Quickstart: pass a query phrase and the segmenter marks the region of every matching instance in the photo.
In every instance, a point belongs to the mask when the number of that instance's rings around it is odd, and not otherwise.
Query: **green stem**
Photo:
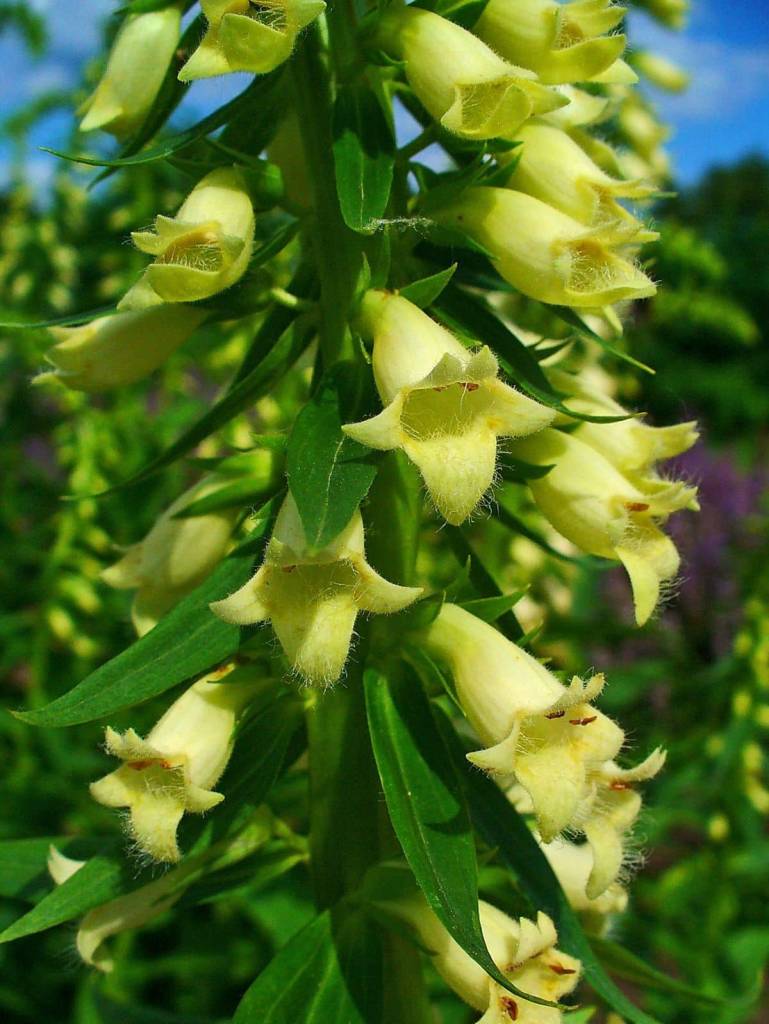
[[[295,99],[305,158],[311,170],[314,196],[313,243],[321,286],[321,347],[326,368],[341,360],[355,358],[356,353],[348,323],[349,314],[362,264],[362,247],[360,238],[344,224],[338,199],[332,150],[332,132],[331,128],[332,96],[330,79],[320,55],[320,38],[316,26],[306,35],[292,63]]]

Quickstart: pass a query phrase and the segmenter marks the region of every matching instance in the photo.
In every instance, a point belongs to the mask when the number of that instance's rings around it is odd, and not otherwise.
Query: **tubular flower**
[[[597,123],[609,116],[612,108],[611,100],[606,96],[598,96],[570,85],[562,85],[557,87],[557,92],[569,101],[567,105],[543,115],[540,120],[556,126],[566,130]]]
[[[174,517],[194,500],[205,498],[221,488],[223,482],[211,474],[188,490],[163,512],[144,539],[130,547],[119,561],[102,572],[102,579],[109,585],[118,589],[136,589],[132,610],[133,623],[140,637],[152,629],[163,615],[206,578],[218,564],[228,548],[238,509],[222,509],[197,516]]]
[[[584,378],[552,368],[547,375],[555,388],[568,396],[568,407],[578,413],[602,416],[623,416],[630,417],[613,423],[579,422],[572,434],[601,454],[617,469],[640,488],[665,485],[654,469],[657,462],[684,453],[695,444],[699,436],[696,423],[691,421],[664,427],[650,427],[639,417],[633,417],[617,402]],[[564,416],[558,416],[564,423],[573,421]]]
[[[654,17],[662,23],[671,28],[676,29],[682,28],[690,6],[690,0],[633,0],[634,4],[646,10]]]
[[[614,5],[610,0],[573,0],[567,3],[560,3],[553,0],[490,0],[474,28],[475,33],[506,59],[535,71],[543,83],[552,84],[586,81],[606,70],[619,58],[625,47],[625,35],[605,35],[619,24],[625,13],[625,9]]]
[[[639,477],[635,483],[622,473],[601,453],[574,435],[547,428],[534,438],[514,442],[511,447],[514,455],[539,466],[553,466],[546,475],[528,482],[537,507],[557,531],[586,553],[621,561],[630,576],[637,622],[641,626],[647,621],[659,600],[661,585],[675,576],[679,566],[679,556],[673,543],[658,527],[676,510],[697,508],[695,489],[678,482],[667,482],[656,479],[648,483]]]
[[[374,338],[373,367],[379,393],[387,408],[374,418],[344,427],[345,434],[370,447],[385,450],[400,448],[419,469],[434,503],[448,522],[458,524],[470,515],[491,484],[495,472],[497,436],[521,437],[543,428],[553,419],[553,412],[498,380],[498,362],[487,347],[472,355],[452,334],[403,297],[380,291],[369,291],[362,302],[360,328],[365,336]]]
[[[491,252],[499,274],[523,293],[542,302],[582,308],[597,308],[625,299],[635,299],[654,295],[655,284],[621,252],[636,241],[635,232],[626,225],[612,224],[589,228],[538,199],[510,189],[485,187],[466,189],[459,201],[436,212],[433,216],[438,223],[464,231]]]
[[[201,7],[208,21],[208,29],[200,44],[178,74],[179,80],[184,82],[236,72],[266,73],[272,71],[290,57],[299,33],[322,13],[326,6],[323,0],[201,0]]]
[[[625,737],[621,729],[589,704],[603,688],[603,676],[595,676],[585,684],[576,678],[566,688],[545,667],[489,625],[458,606],[446,603],[433,623],[420,634],[428,649],[450,666],[462,708],[487,749],[467,755],[470,761],[485,770],[501,776],[513,776],[530,796],[542,837],[547,843],[567,827],[574,826],[582,803],[590,797],[593,773],[619,753]]]
[[[479,1024],[559,1024],[562,1015],[558,1008],[540,1005],[513,996],[486,973],[454,940],[420,895],[381,903],[380,908],[388,915],[411,927],[420,945],[427,951],[436,970],[461,999],[483,1014]],[[492,958],[498,967],[515,986],[525,993],[555,1002],[576,988],[582,963],[555,948],[557,934],[551,918],[538,912],[536,923],[526,918],[515,920],[484,901],[478,901],[482,932]]]
[[[620,223],[634,233],[634,241],[639,244],[655,240],[659,237],[657,232],[646,230],[638,220],[617,202],[618,198],[643,199],[653,195],[655,188],[641,181],[624,181],[612,178],[595,163],[565,131],[543,123],[530,122],[519,131],[518,138],[522,143],[519,157],[506,186],[537,198],[585,225],[596,226]]]
[[[431,12],[413,7],[393,7],[381,18],[377,30],[376,43],[397,58],[404,61],[409,84],[428,111],[447,130],[468,138],[481,139],[512,135],[529,116],[562,107],[568,100],[539,83],[534,72],[506,62],[474,35],[458,25]]]
[[[645,51],[637,51],[633,56],[632,61],[633,67],[650,82],[659,88],[672,93],[681,93],[688,87],[690,79],[689,74],[673,62],[661,56]]]
[[[179,41],[181,20],[180,5],[172,4],[160,10],[126,17],[112,47],[104,74],[96,89],[78,110],[78,114],[84,115],[80,125],[81,132],[102,129],[120,138],[128,136],[142,124],[158,93]]]
[[[640,798],[630,788],[632,782],[652,777],[665,761],[659,750],[634,769],[619,769],[613,761],[625,743],[622,729],[590,704],[603,688],[604,678],[599,674],[584,682],[575,677],[567,688],[539,662],[486,623],[456,605],[446,603],[432,623],[417,635],[427,648],[450,667],[460,704],[487,749],[468,754],[469,761],[504,780],[515,781],[527,794],[543,842],[548,843],[565,830],[585,832],[593,854],[593,865],[585,887],[588,898],[595,899],[613,883],[622,863],[622,839],[640,810]]]
[[[419,597],[422,589],[399,586],[384,579],[365,560],[363,521],[358,510],[343,531],[321,551],[312,551],[307,543],[295,501],[289,493],[281,507],[263,564],[249,582],[231,596],[211,605],[213,611],[226,621],[242,625],[269,620],[287,657],[297,672],[312,684],[329,684],[339,679],[348,655],[355,621],[359,611],[387,614],[401,610]]]
[[[161,366],[165,361],[194,331],[206,318],[206,311],[182,305],[173,305],[102,317],[82,326],[71,328],[54,327],[49,329],[57,343],[46,352],[45,357],[56,369],[39,375],[36,380],[55,378],[73,390],[96,392],[124,386],[142,379]]]
[[[620,106],[618,114],[618,126],[625,140],[641,158],[647,161],[653,161],[657,154],[660,146],[669,137],[669,129],[662,125],[648,108],[634,97],[628,97]]]
[[[587,894],[588,881],[592,872],[594,859],[592,849],[589,843],[577,844],[561,839],[555,839],[550,844],[540,843],[542,851],[550,864],[562,887],[572,908],[583,916],[594,926],[593,930],[605,930],[607,916],[623,912],[627,906],[628,898],[626,889],[618,882],[614,881],[596,898],[590,898]]]
[[[77,953],[85,963],[107,973],[113,971],[114,961],[102,947],[106,939],[125,931],[139,929],[171,908],[184,893],[183,879],[191,874],[190,868],[185,864],[165,875],[161,878],[126,895],[110,901],[88,912],[79,923],[76,940]],[[48,869],[51,876],[58,885],[62,884],[84,866],[85,861],[77,861],[63,855],[52,845],[49,856]]]
[[[156,861],[175,862],[181,859],[175,832],[185,812],[204,813],[225,799],[212,788],[223,773],[231,753],[234,729],[238,714],[253,693],[252,676],[243,682],[240,674],[221,683],[236,668],[232,662],[199,680],[174,702],[143,740],[132,728],[121,734],[108,727],[105,734],[106,750],[123,762],[120,768],[90,785],[91,795],[100,803],[110,807],[128,807],[130,814],[130,833],[139,850]]]
[[[184,202],[175,218],[157,215],[154,231],[133,232],[132,237],[138,249],[155,257],[142,276],[118,304],[119,309],[138,310],[164,303],[190,302],[210,297],[230,287],[240,279],[246,271],[252,250],[255,224],[253,206],[241,173],[236,168],[218,168],[207,175],[198,183]]]

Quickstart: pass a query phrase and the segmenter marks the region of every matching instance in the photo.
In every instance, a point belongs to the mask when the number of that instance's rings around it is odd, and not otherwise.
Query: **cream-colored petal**
[[[270,618],[269,598],[272,573],[276,571],[267,566],[262,566],[251,579],[233,594],[224,599],[211,603],[210,608],[218,616],[226,621],[234,624],[243,625],[264,621]]]
[[[402,392],[379,414],[363,421],[345,425],[341,428],[345,434],[361,444],[376,450],[390,450],[402,447],[403,433],[401,425],[401,417],[404,399]]]

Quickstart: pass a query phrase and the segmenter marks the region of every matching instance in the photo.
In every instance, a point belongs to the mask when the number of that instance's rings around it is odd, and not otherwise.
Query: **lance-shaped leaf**
[[[337,189],[342,215],[348,227],[358,232],[369,233],[375,231],[387,207],[392,183],[395,154],[395,141],[392,129],[379,102],[371,89],[361,86],[342,86],[336,98],[332,120],[333,152]]]

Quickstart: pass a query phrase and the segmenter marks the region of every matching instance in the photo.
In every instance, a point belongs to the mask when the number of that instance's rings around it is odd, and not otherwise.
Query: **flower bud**
[[[447,130],[468,138],[479,139],[511,136],[529,116],[562,107],[567,100],[540,84],[533,72],[506,62],[474,35],[458,25],[431,12],[417,8],[392,6],[382,17],[377,28],[376,42],[389,53],[405,62],[407,78],[416,95],[429,112]]]
[[[676,456],[690,449],[698,439],[696,423],[691,421],[664,427],[650,427],[641,418],[632,417],[613,423],[578,422],[572,434],[603,456],[638,487],[656,485],[660,478],[653,473],[656,462]],[[583,375],[575,375],[551,368],[547,374],[554,387],[568,397],[566,403],[575,412],[596,416],[628,416],[628,411],[607,394],[591,384]],[[561,415],[559,422],[573,424],[573,420]]]
[[[96,89],[77,111],[84,116],[79,129],[85,132],[97,129],[105,130],[120,138],[126,137],[139,128],[149,111],[159,91],[178,44],[180,34],[181,14],[180,6],[172,4],[160,10],[126,17],[112,47],[104,74]]]
[[[382,413],[368,420],[344,426],[345,433],[361,443],[380,450],[401,449],[419,469],[434,503],[449,523],[459,524],[471,514],[492,483],[496,462],[497,436],[522,437],[542,428],[552,421],[554,412],[499,381],[496,357],[486,347],[473,355],[452,334],[409,301],[389,292],[369,291],[363,300],[359,326],[365,337],[374,337],[373,368],[379,393],[386,407]]]
[[[143,740],[132,728],[121,734],[108,727],[105,734],[105,745],[108,752],[123,761],[121,767],[90,785],[90,791],[96,801],[106,806],[129,808],[131,837],[140,851],[156,861],[177,862],[181,857],[176,838],[177,828],[185,812],[205,813],[225,798],[212,790],[229,761],[237,716],[254,692],[252,675],[232,674],[236,666],[231,663],[200,679],[173,703]]]
[[[690,75],[675,63],[659,55],[644,51],[636,51],[632,57],[632,66],[644,77],[655,86],[663,90],[674,93],[684,92],[690,83]]]
[[[426,950],[434,967],[448,985],[464,1001],[483,1014],[483,1024],[501,1024],[512,1020],[524,1024],[559,1024],[562,1015],[557,1007],[548,1007],[514,997],[487,974],[451,936],[421,895],[378,903],[380,911],[411,928],[420,946]],[[526,918],[513,919],[486,902],[478,901],[482,932],[493,961],[509,980],[523,992],[554,1002],[575,989],[581,970],[580,962],[556,949],[557,934],[551,918],[538,912],[536,923]]]
[[[653,159],[660,146],[669,136],[669,129],[662,125],[651,111],[637,99],[627,99],[621,104],[618,115],[618,124],[621,134],[638,155],[648,161]]]
[[[165,510],[143,540],[131,546],[117,563],[103,571],[102,578],[108,585],[120,589],[137,589],[131,614],[138,635],[143,635],[155,626],[161,617],[207,577],[218,564],[226,552],[238,510],[230,508],[195,516],[175,518],[175,514],[195,500],[211,495],[222,486],[222,480],[212,475],[205,478],[189,489]]]
[[[675,29],[681,29],[688,14],[691,0],[632,0],[635,5],[642,8],[666,26]]]
[[[88,324],[72,328],[53,327],[49,329],[57,343],[46,352],[45,357],[56,369],[37,375],[35,382],[55,378],[71,389],[89,392],[98,392],[128,385],[144,378],[161,366],[170,355],[185,342],[206,317],[204,310],[182,305],[167,306],[163,305],[146,310],[122,313],[96,319]]]
[[[234,285],[245,274],[252,251],[255,225],[252,203],[241,173],[235,168],[218,168],[207,175],[197,184],[184,202],[175,218],[157,215],[154,231],[132,232],[132,238],[138,249],[155,257],[142,276],[119,303],[118,309],[139,310],[165,302],[190,302],[210,297]]]
[[[656,290],[654,283],[628,259],[618,253],[634,241],[634,232],[622,225],[605,225],[589,228],[538,199],[510,189],[475,187],[464,191],[456,203],[436,211],[433,216],[438,223],[464,231],[491,252],[496,268],[505,279],[524,294],[542,302],[582,308],[597,308],[625,299],[636,299],[653,295]]]
[[[528,483],[537,506],[555,529],[582,550],[597,556],[621,561],[631,578],[637,623],[642,626],[651,615],[660,597],[661,586],[677,574],[680,558],[673,543],[658,527],[674,512],[686,508],[697,509],[695,489],[678,482],[655,481],[649,486],[640,478],[637,486],[598,451],[574,435],[547,428],[535,437],[512,443],[511,450],[515,456],[538,465],[552,467],[545,475]]]
[[[636,232],[633,240],[639,244],[655,240],[659,237],[657,233],[643,228],[640,222],[617,202],[617,198],[644,199],[654,194],[654,187],[639,181],[623,181],[609,177],[562,129],[532,120],[518,132],[522,147],[510,156],[518,160],[506,185],[510,188],[528,194],[567,214],[575,220],[589,226],[619,222]]]
[[[178,74],[179,80],[184,82],[236,72],[268,73],[290,58],[299,32],[321,14],[326,6],[323,0],[201,0],[201,7],[208,20],[208,28],[200,44]]]
[[[625,47],[625,35],[604,35],[620,24],[626,9],[614,5],[610,0],[573,0],[567,3],[559,3],[553,0],[489,0],[473,31],[506,59],[535,71],[543,83],[552,84],[586,81],[608,68],[619,58]]]
[[[282,505],[261,568],[242,588],[227,598],[210,606],[225,621],[242,624],[270,621],[285,653],[295,671],[312,684],[329,684],[339,679],[348,655],[355,621],[359,610],[382,614],[400,611],[419,597],[422,589],[399,586],[384,580],[365,560],[363,521],[358,510],[343,531],[321,551],[314,551],[308,546],[294,498],[289,494]]]

